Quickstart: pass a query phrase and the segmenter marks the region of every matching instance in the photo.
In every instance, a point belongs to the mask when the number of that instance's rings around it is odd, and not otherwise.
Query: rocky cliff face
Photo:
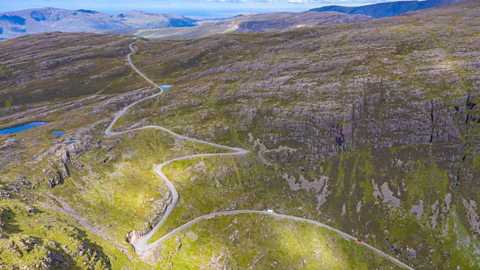
[[[165,233],[199,216],[214,212],[238,209],[273,209],[277,212],[321,221],[355,236],[418,269],[479,269],[479,237],[480,99],[479,5],[476,0],[421,13],[348,25],[335,25],[296,29],[280,33],[237,33],[193,40],[173,41],[139,41],[132,59],[155,82],[174,86],[160,97],[136,105],[119,121],[118,130],[152,124],[165,126],[181,134],[251,150],[249,156],[186,160],[166,166],[164,173],[173,180],[181,196],[179,206],[159,233]],[[0,261],[13,262],[20,253],[34,246],[29,236],[62,244],[60,248],[47,244],[68,266],[94,261],[104,268],[152,268],[130,259],[124,236],[131,240],[152,227],[168,202],[168,192],[163,182],[152,173],[155,164],[186,154],[219,151],[205,146],[185,143],[159,131],[146,130],[107,139],[102,134],[116,111],[154,91],[123,67],[130,37],[56,33],[8,40],[0,57],[8,76],[2,76],[3,94],[12,99],[0,108],[2,127],[44,118],[48,123],[33,131],[0,137],[0,208],[2,243],[8,243],[8,256],[0,256]],[[206,268],[261,267],[296,268],[320,268],[334,264],[338,269],[359,268],[391,268],[370,254],[303,224],[284,223],[258,216],[236,217],[210,220],[170,239],[153,256],[159,267],[173,269],[182,263]],[[50,258],[53,266],[58,261],[51,256],[32,252],[31,257]],[[53,137],[52,131],[63,129],[65,137]],[[44,94],[53,95],[58,92],[58,99],[47,99]],[[34,63],[21,56],[27,50]],[[90,251],[77,254],[83,244]],[[88,70],[98,67],[94,75]]]
[[[457,5],[393,19],[378,20],[353,26],[340,26],[298,30],[282,34],[254,35],[233,35],[181,42],[146,42],[139,44],[138,59],[150,59],[138,65],[149,75],[176,85],[162,100],[162,105],[146,112],[136,111],[135,116],[173,128],[180,133],[233,145],[239,144],[255,150],[264,169],[257,171],[253,164],[244,164],[245,173],[274,185],[281,181],[316,207],[304,214],[317,216],[365,238],[420,268],[431,266],[450,268],[463,262],[471,268],[480,263],[468,254],[478,254],[478,198],[477,189],[479,112],[477,106],[480,101],[476,29],[480,24],[478,18],[478,3],[471,1]],[[294,213],[285,203],[278,203],[274,208]],[[452,244],[463,251],[455,255],[446,251]],[[429,240],[424,235],[438,235]],[[201,51],[195,48],[209,48]]]

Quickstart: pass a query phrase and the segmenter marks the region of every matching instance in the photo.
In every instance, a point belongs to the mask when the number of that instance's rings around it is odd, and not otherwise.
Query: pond
[[[40,121],[39,122],[35,122],[29,123],[22,125],[14,127],[4,129],[0,130],[0,134],[11,134],[20,132],[25,131],[30,129],[47,123],[48,122]]]
[[[171,87],[171,85],[164,85],[160,86],[163,90],[169,90]]]
[[[55,131],[54,130],[53,135],[58,136],[63,136],[64,134],[64,132],[60,131]]]

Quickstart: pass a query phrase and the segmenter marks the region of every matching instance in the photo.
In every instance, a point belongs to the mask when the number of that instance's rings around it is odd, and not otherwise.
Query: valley
[[[32,129],[0,136],[0,267],[7,269],[303,269],[477,269],[480,265],[479,218],[480,118],[479,49],[480,5],[477,1],[468,1],[392,17],[261,32],[240,31],[190,39],[148,39],[127,34],[49,33],[31,35],[0,41],[0,130],[37,122],[44,123]]]

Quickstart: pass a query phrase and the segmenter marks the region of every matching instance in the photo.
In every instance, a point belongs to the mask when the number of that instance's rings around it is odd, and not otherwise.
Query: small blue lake
[[[33,128],[47,123],[42,121],[40,122],[34,122],[26,124],[19,126],[8,128],[0,130],[0,134],[11,134],[20,132],[28,130]]]
[[[163,90],[169,90],[171,87],[171,85],[164,85],[160,86]]]
[[[64,132],[60,131],[55,131],[54,130],[53,135],[58,136],[63,136],[64,134]]]

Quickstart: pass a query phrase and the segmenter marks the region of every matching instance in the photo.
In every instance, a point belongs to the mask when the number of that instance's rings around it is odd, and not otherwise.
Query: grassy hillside
[[[145,262],[138,258],[125,238],[131,230],[146,231],[156,216],[160,216],[169,197],[165,184],[153,174],[153,166],[166,160],[189,153],[217,152],[217,149],[175,140],[163,132],[145,131],[109,139],[104,137],[103,133],[116,111],[134,101],[151,94],[155,91],[131,72],[113,76],[104,76],[94,84],[97,74],[86,72],[69,74],[84,67],[94,67],[101,73],[111,71],[111,64],[118,63],[117,69],[126,68],[125,47],[132,41],[126,37],[104,36],[85,34],[58,34],[54,33],[9,40],[2,61],[11,72],[2,82],[16,88],[4,88],[1,92],[14,98],[0,109],[2,117],[1,126],[10,126],[36,120],[44,120],[48,123],[26,132],[2,136],[0,143],[1,192],[0,203],[1,214],[0,261],[3,268],[88,269],[149,269],[153,266],[176,268],[189,263],[211,267],[222,264],[243,269],[253,264],[269,265],[276,260],[278,252],[285,254],[288,250],[285,246],[277,249],[279,238],[273,236],[279,227],[293,235],[306,231],[305,225],[271,219],[257,227],[252,224],[263,221],[263,217],[238,216],[235,220],[221,219],[223,226],[240,230],[250,229],[235,237],[241,243],[270,233],[273,238],[264,240],[265,246],[252,249],[250,254],[258,257],[255,262],[237,257],[244,248],[224,241],[232,234],[221,233],[208,222],[198,224],[193,230],[204,230],[207,234],[182,242],[193,247],[209,241],[217,241],[216,247],[203,247],[204,253],[188,258],[170,243],[162,249],[163,254],[172,254],[168,260],[155,257]],[[362,247],[321,229],[313,229],[318,241],[303,244],[309,255],[304,258],[314,258],[313,250],[320,249],[331,255],[321,260],[309,260],[307,265],[318,267],[354,267],[359,257],[365,268],[371,266],[386,267],[391,264]],[[82,42],[99,49],[98,53],[65,61],[60,60],[76,51],[82,51]],[[30,48],[29,57],[45,61],[22,65],[23,73],[14,69],[13,58],[22,59],[22,55],[27,53],[26,48]],[[302,251],[297,251],[278,263],[287,267],[305,263]],[[210,261],[210,251],[222,254],[229,250],[230,258]],[[24,85],[40,84],[44,81],[49,84],[39,89],[25,87],[20,95],[17,90]],[[117,44],[118,55],[103,59],[105,51],[113,50],[112,44]],[[36,68],[50,62],[60,63],[53,70]],[[38,40],[44,50],[26,46]],[[65,131],[65,136],[55,136],[52,131]],[[292,237],[287,241],[301,241]]]
[[[132,111],[131,118],[170,127],[179,133],[255,150],[257,158],[238,166],[243,179],[255,179],[252,189],[231,192],[251,195],[220,204],[217,209],[235,208],[271,207],[287,213],[325,220],[386,250],[419,268],[450,268],[460,264],[470,269],[478,266],[478,195],[476,195],[479,115],[477,105],[479,101],[478,78],[478,3],[468,2],[458,5],[392,19],[384,19],[352,26],[335,26],[298,30],[281,34],[255,34],[229,35],[190,41],[162,41],[141,43],[134,59],[148,75],[175,85],[174,89],[156,102],[147,102],[143,111]],[[203,214],[200,205],[185,211],[179,223],[187,217]],[[196,194],[189,203],[185,198],[187,206],[199,202]]]
[[[480,146],[478,137],[480,124],[479,51],[480,4],[471,1],[411,15],[349,25],[337,25],[295,30],[283,33],[230,34],[194,40],[172,41],[143,40],[136,44],[135,64],[158,84],[173,84],[172,88],[163,95],[139,104],[122,117],[115,128],[119,130],[151,124],[161,125],[185,135],[251,150],[249,156],[196,159],[172,163],[164,171],[180,192],[180,204],[154,239],[199,216],[219,211],[242,209],[267,210],[317,220],[355,236],[418,269],[475,269],[479,267],[479,191]],[[2,77],[0,95],[11,97],[0,109],[0,127],[36,120],[45,120],[49,122],[27,132],[0,136],[0,190],[0,262],[13,268],[46,264],[50,268],[175,269],[183,268],[234,269],[257,268],[304,269],[390,269],[395,266],[355,243],[328,231],[305,224],[255,215],[240,215],[204,221],[166,241],[146,261],[138,259],[124,238],[133,230],[144,234],[162,214],[170,199],[167,187],[152,171],[156,164],[185,154],[215,152],[219,149],[177,140],[160,131],[146,130],[106,139],[102,134],[117,111],[132,102],[156,92],[126,65],[129,37],[77,34],[48,34],[1,41],[9,46],[0,56],[9,75]],[[51,69],[36,68],[51,62],[59,63]],[[67,133],[59,138],[51,134],[61,129]],[[29,55],[32,62],[12,61]],[[61,62],[67,55],[85,55]]]

